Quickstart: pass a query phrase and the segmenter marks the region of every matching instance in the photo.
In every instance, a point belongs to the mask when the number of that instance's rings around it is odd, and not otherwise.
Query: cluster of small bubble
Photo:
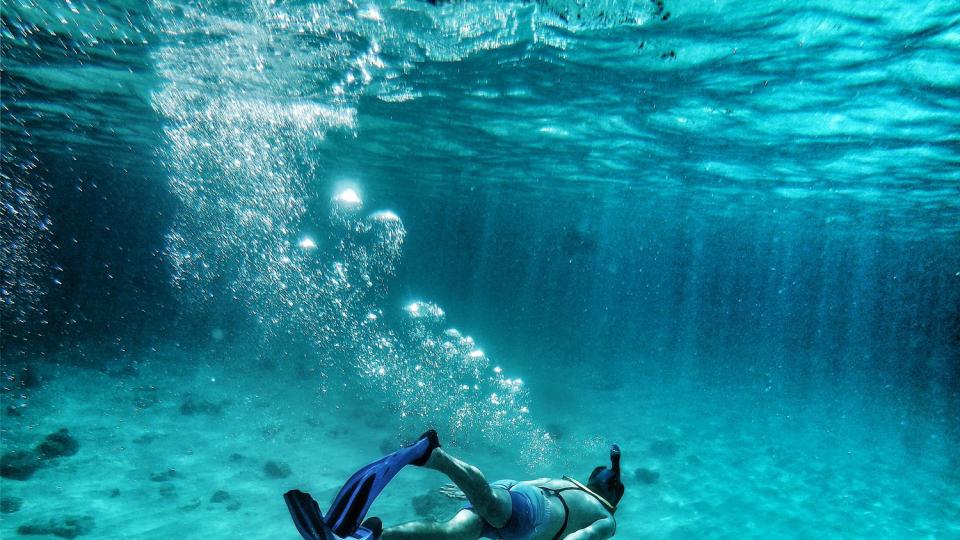
[[[46,257],[53,245],[50,217],[45,212],[45,184],[31,184],[27,179],[37,164],[35,158],[17,159],[4,154],[4,164],[0,177],[0,261],[0,317],[5,321],[4,330],[9,338],[12,326],[36,321],[43,322],[42,300],[49,286],[57,283],[57,276]]]
[[[253,281],[251,298],[255,304],[275,307],[268,311],[272,319],[263,321],[271,325],[289,327],[291,322],[316,345],[315,350],[325,356],[321,360],[328,369],[341,369],[346,364],[352,364],[363,344],[377,341],[376,328],[369,324],[371,313],[379,313],[388,280],[394,273],[406,232],[400,219],[392,212],[382,211],[363,216],[362,202],[354,190],[348,189],[337,194],[331,202],[329,233],[325,239],[320,240],[301,234],[296,242],[284,241],[278,264],[263,271],[260,279]]]
[[[348,332],[359,345],[353,352],[358,371],[365,381],[381,394],[389,396],[396,403],[402,432],[413,433],[427,425],[440,429],[446,436],[462,443],[480,440],[490,444],[519,446],[528,466],[554,459],[557,452],[556,442],[530,418],[529,394],[521,378],[509,378],[502,368],[493,364],[471,337],[445,325],[445,313],[439,305],[424,301],[414,301],[404,308],[401,323],[392,328],[384,323],[382,311],[372,310],[362,317],[357,317],[359,327]]]
[[[231,286],[239,297],[279,282],[291,235],[295,235],[306,209],[304,195],[309,177],[318,165],[309,158],[328,129],[353,125],[354,110],[292,96],[283,79],[272,72],[283,69],[282,60],[272,53],[279,45],[272,30],[278,17],[264,15],[272,3],[251,1],[247,6],[245,18],[220,17],[201,9],[170,2],[156,3],[164,44],[153,51],[155,65],[162,82],[152,97],[153,108],[164,118],[165,158],[171,189],[182,205],[167,239],[167,254],[172,266],[175,286],[194,291],[184,297],[203,304],[219,286]],[[219,36],[215,39],[202,39],[197,36]]]
[[[290,250],[285,273],[280,278],[282,303],[294,309],[285,318],[295,317],[304,329],[314,328],[312,337],[322,354],[334,355],[327,364],[327,370],[342,370],[347,363],[362,383],[394,404],[404,431],[414,432],[429,424],[464,442],[477,437],[491,443],[527,441],[527,446],[539,446],[531,455],[542,455],[551,439],[530,420],[527,390],[521,380],[508,378],[499,366],[494,366],[473,339],[452,328],[444,328],[445,312],[438,306],[428,302],[415,301],[404,308],[400,324],[390,324],[382,309],[385,292],[400,257],[406,231],[397,215],[386,210],[364,215],[359,195],[350,188],[339,193],[331,200],[331,232],[324,250],[311,238],[304,237]],[[336,362],[345,358],[350,362]]]

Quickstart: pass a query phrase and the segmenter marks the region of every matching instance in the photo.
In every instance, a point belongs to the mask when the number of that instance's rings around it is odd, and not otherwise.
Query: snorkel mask
[[[595,468],[590,476],[587,486],[592,490],[603,497],[614,506],[618,504],[624,493],[625,488],[620,479],[621,475],[620,460],[621,456],[620,447],[615,444],[611,446],[610,455],[611,467],[599,467]]]

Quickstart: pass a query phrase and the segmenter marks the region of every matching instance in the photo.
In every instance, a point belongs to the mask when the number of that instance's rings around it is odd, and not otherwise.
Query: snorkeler
[[[610,453],[611,467],[595,467],[586,486],[568,476],[518,482],[504,479],[489,484],[479,469],[456,458],[441,449],[437,433],[432,430],[421,436],[419,440],[360,469],[346,483],[335,498],[325,518],[310,494],[295,489],[283,495],[299,532],[307,540],[359,539],[364,540],[475,540],[481,538],[511,540],[586,540],[612,538],[616,528],[614,514],[625,489],[620,479],[620,448],[613,444]],[[380,520],[374,517],[363,521],[371,504],[392,478],[406,465],[422,466],[443,473],[458,487],[469,503],[447,522],[416,521],[384,529]]]

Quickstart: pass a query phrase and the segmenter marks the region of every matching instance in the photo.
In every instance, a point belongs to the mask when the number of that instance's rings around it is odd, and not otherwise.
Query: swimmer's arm
[[[594,522],[589,526],[572,533],[565,536],[565,540],[605,540],[613,537],[616,527],[615,520],[611,517],[607,517]]]

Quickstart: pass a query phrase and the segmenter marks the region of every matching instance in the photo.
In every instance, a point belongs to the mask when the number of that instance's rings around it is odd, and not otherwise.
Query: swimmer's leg
[[[441,448],[436,448],[432,453],[424,466],[438,471],[446,475],[464,494],[476,513],[485,521],[495,528],[502,528],[509,519],[512,512],[512,501],[509,493],[506,489],[492,487],[479,469],[450,455]]]
[[[389,528],[383,531],[381,540],[477,540],[483,528],[483,524],[480,518],[473,510],[464,509],[447,522],[441,523],[426,521],[416,521]]]
[[[464,493],[473,508],[461,510],[453,519],[444,523],[417,521],[386,529],[383,534],[382,540],[476,540],[483,529],[484,521],[496,528],[504,526],[512,513],[512,502],[509,494],[505,489],[491,487],[479,469],[452,456],[439,447],[434,449],[423,466],[444,473]]]

